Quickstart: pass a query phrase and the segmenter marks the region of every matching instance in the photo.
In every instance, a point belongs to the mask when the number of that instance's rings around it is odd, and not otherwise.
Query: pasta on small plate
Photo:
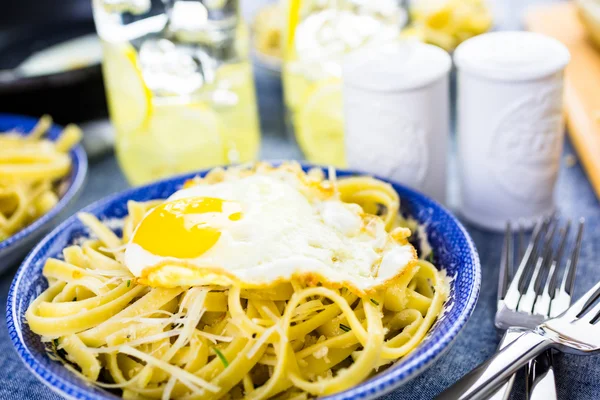
[[[473,310],[479,288],[479,264],[473,244],[460,224],[438,204],[410,190],[373,177],[288,163],[277,165],[261,163],[175,178],[126,192],[91,205],[59,227],[26,259],[11,288],[7,311],[9,330],[16,330],[15,347],[37,376],[62,394],[68,389],[85,399],[101,394],[126,398],[187,399],[299,399],[330,395],[340,398],[383,394],[423,369],[448,345]]]
[[[16,115],[0,114],[0,272],[12,265],[30,249],[33,243],[49,230],[52,223],[66,207],[74,201],[83,184],[87,169],[87,159],[82,146],[78,145],[82,134],[77,126],[71,124],[64,128],[52,124],[52,120],[48,115],[38,119]]]

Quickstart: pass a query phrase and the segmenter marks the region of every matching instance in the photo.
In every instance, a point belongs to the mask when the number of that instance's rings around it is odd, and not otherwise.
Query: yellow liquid
[[[314,80],[300,73],[294,71],[294,63],[288,63],[283,67],[282,76],[287,115],[294,129],[295,138],[307,159],[312,162],[320,164],[342,167],[346,165],[344,142],[344,126],[342,106],[341,79],[334,77],[326,77]]]
[[[396,40],[400,31],[402,11],[399,7],[391,10],[386,5],[390,2],[372,0],[368,4],[375,6],[373,10],[367,11],[357,6],[355,2],[344,0],[326,0],[317,4],[300,0],[287,0],[287,22],[282,77],[288,122],[293,128],[296,139],[308,160],[317,163],[342,167],[346,165],[344,135],[344,126],[341,75],[341,64],[345,55],[357,48],[366,45],[385,41]],[[361,25],[370,27],[365,30],[353,28]]]
[[[118,160],[126,177],[131,184],[137,185],[180,173],[232,163],[254,161],[258,154],[260,139],[259,126],[252,69],[248,61],[224,64],[217,69],[214,80],[202,87],[199,91],[187,96],[159,96],[151,92],[146,86],[139,67],[137,51],[130,45],[103,42],[104,56],[103,69],[110,117],[116,131],[116,151]]]

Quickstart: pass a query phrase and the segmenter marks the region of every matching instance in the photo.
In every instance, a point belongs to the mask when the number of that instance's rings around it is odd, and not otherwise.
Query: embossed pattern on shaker
[[[397,152],[398,150],[397,160],[397,164],[392,170],[390,175],[405,182],[419,186],[423,184],[428,171],[429,159],[429,149],[426,142],[428,133],[418,122],[414,121],[407,117],[403,117],[401,126],[397,126],[398,135]]]
[[[491,162],[491,171],[492,175],[499,185],[508,193],[517,199],[530,202],[539,202],[549,197],[547,192],[552,190],[558,174],[558,161],[562,146],[562,130],[563,120],[560,108],[561,104],[555,100],[561,97],[555,93],[562,91],[562,85],[556,84],[540,92],[527,95],[508,105],[492,129],[493,134],[488,151]]]

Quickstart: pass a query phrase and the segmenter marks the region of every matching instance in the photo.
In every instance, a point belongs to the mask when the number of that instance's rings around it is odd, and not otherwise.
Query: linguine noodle
[[[234,286],[210,286],[167,288],[154,288],[139,284],[122,262],[122,250],[141,219],[157,202],[139,203],[130,201],[121,239],[92,215],[82,214],[80,218],[96,237],[63,249],[64,260],[48,259],[43,272],[50,286],[29,307],[26,317],[32,331],[42,336],[52,354],[74,372],[97,385],[119,393],[123,398],[180,399],[246,398],[251,399],[301,399],[338,392],[356,385],[387,365],[405,356],[419,345],[439,315],[449,292],[445,275],[424,259],[409,265],[403,273],[385,288],[361,297],[346,288],[337,289],[293,280],[262,289],[244,289]],[[399,200],[395,191],[387,184],[369,177],[352,177],[334,181],[341,200],[360,204],[367,213],[381,214],[389,231],[405,223],[398,215]],[[195,183],[209,184],[218,180],[222,172],[218,170]]]
[[[9,237],[48,212],[59,200],[54,186],[55,182],[68,174],[71,166],[71,162],[68,152],[81,138],[81,131],[76,125],[69,125],[64,129],[59,138],[55,141],[42,138],[52,124],[52,119],[48,116],[43,116],[29,135],[8,132],[0,134],[0,241]]]

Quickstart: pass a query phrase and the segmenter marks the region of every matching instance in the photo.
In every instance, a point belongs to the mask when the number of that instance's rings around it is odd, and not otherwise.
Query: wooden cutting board
[[[538,6],[529,10],[526,15],[525,22],[527,29],[554,37],[564,43],[571,53],[572,58],[565,72],[565,107],[569,135],[598,197],[600,198],[600,52],[587,37],[586,31],[577,14],[577,7],[571,3],[559,3],[542,6]]]

